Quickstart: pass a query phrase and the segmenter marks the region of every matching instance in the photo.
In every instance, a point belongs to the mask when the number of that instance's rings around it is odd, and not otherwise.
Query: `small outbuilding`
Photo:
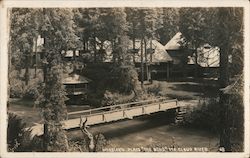
[[[64,79],[63,80],[63,84],[65,87],[69,101],[67,101],[71,104],[75,104],[82,103],[84,101],[86,101],[88,93],[89,85],[89,83],[92,81],[86,77],[80,75],[75,73],[71,73],[73,74],[66,75]]]

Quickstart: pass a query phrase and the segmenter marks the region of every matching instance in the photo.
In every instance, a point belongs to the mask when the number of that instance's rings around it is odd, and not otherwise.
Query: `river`
[[[207,151],[217,151],[218,142],[219,142],[218,136],[212,134],[207,131],[190,128],[185,127],[174,124],[172,120],[173,120],[170,112],[159,112],[159,113],[138,117],[131,120],[126,120],[93,126],[89,127],[89,131],[94,134],[98,133],[102,133],[108,141],[107,149],[112,149],[113,148],[133,150],[133,148],[136,152],[138,148],[159,147],[168,147],[169,150],[171,146],[172,147],[179,148],[181,152],[183,150],[192,150],[197,148],[202,150],[203,147]],[[80,140],[83,136],[80,130],[70,130],[68,135],[70,139],[75,139]]]

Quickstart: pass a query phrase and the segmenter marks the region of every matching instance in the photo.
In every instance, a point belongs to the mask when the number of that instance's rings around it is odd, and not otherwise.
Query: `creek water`
[[[207,151],[217,151],[218,141],[219,141],[218,136],[212,134],[207,131],[179,126],[173,123],[173,112],[160,112],[155,114],[144,116],[138,117],[131,120],[126,120],[93,126],[89,127],[89,131],[94,134],[98,133],[102,133],[108,141],[108,145],[105,147],[108,150],[116,148],[119,149],[124,149],[125,151],[132,150],[137,151],[136,149],[140,148],[157,147],[166,147],[168,150],[171,147],[179,148],[180,152],[181,151],[189,149],[193,151],[195,149],[199,149]],[[83,138],[83,135],[80,130],[70,130],[68,135],[70,139],[79,140]]]

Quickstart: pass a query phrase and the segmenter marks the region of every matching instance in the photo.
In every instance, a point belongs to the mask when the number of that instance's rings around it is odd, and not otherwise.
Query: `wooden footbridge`
[[[86,125],[93,125],[110,122],[119,120],[128,119],[132,119],[137,116],[146,115],[162,111],[165,111],[171,109],[178,109],[179,107],[177,99],[169,100],[164,99],[160,98],[160,99],[149,100],[134,102],[123,104],[108,106],[97,108],[87,110],[71,112],[67,114],[67,118],[63,121],[62,120],[63,128],[63,129],[67,130],[70,129],[79,128],[80,120],[81,122],[81,117],[86,119],[87,120]],[[29,129],[31,129],[31,135],[33,136],[38,135],[36,136],[43,135],[43,124],[37,124]]]

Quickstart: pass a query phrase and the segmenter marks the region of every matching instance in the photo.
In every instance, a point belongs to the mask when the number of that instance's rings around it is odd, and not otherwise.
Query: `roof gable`
[[[176,50],[180,49],[181,45],[180,43],[183,41],[182,34],[183,33],[179,32],[174,35],[176,36],[172,36],[174,37],[165,45],[165,49],[168,50]]]
[[[173,60],[165,49],[165,48],[161,43],[156,40],[152,40],[152,48],[154,51],[154,53],[152,55],[152,62],[168,62]],[[136,42],[136,47],[134,48],[138,49],[138,51],[135,55],[135,61],[137,62],[141,62],[141,47],[140,42],[138,39]],[[150,55],[148,52],[147,57],[147,61],[150,61]],[[150,44],[147,44],[146,48],[149,50],[150,48]],[[145,56],[143,56],[143,60],[145,61]]]

